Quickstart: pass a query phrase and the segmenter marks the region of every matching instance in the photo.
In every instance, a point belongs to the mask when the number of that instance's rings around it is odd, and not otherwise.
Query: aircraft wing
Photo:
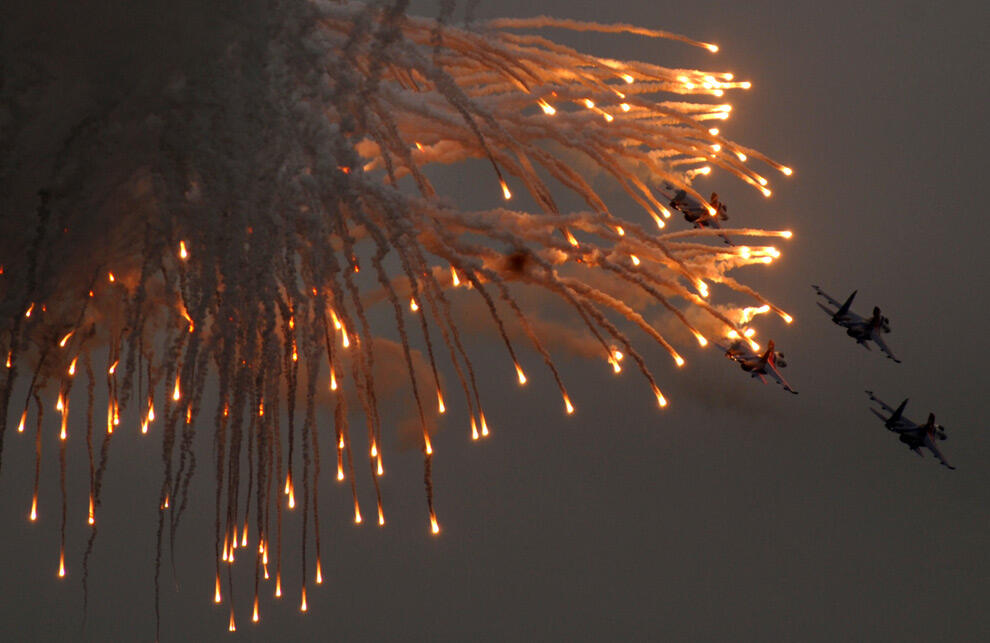
[[[867,389],[866,392],[869,396],[871,400],[876,403],[888,413],[887,418],[872,409],[877,415],[886,421],[895,411],[895,409],[878,398],[874,396],[873,392]]]
[[[767,364],[766,374],[772,378],[787,391],[793,394],[798,394],[798,391],[794,390],[784,379],[776,368],[771,364]]]
[[[942,465],[950,469],[956,469],[944,457],[938,448],[935,442],[930,435],[926,435],[924,442],[924,446],[929,449]]]
[[[886,344],[879,332],[874,331],[871,338],[879,347],[881,351],[885,353],[887,357],[898,363],[901,363],[901,360],[894,355]]]
[[[813,289],[817,292],[817,294],[825,299],[833,306],[838,309],[842,306],[842,302],[836,300],[826,293],[817,285],[812,285]],[[830,313],[830,315],[834,313],[834,311]]]

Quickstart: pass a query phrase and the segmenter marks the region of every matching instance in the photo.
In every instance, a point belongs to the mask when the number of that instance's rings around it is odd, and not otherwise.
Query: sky
[[[348,495],[325,483],[324,586],[310,589],[310,613],[299,615],[295,599],[264,604],[261,625],[248,625],[248,596],[240,595],[239,632],[226,634],[227,612],[211,603],[212,483],[205,464],[194,483],[202,502],[191,508],[177,544],[176,588],[164,583],[162,640],[692,640],[973,640],[990,640],[990,593],[990,441],[983,402],[987,385],[988,231],[983,200],[987,56],[980,48],[989,12],[982,3],[861,2],[692,2],[505,1],[480,3],[477,17],[546,15],[662,28],[719,44],[719,53],[630,36],[595,36],[553,31],[552,38],[599,55],[731,72],[753,82],[753,90],[736,96],[724,133],[795,168],[768,200],[717,173],[697,185],[720,192],[734,223],[794,230],[778,264],[745,277],[796,318],[791,326],[770,319],[762,326],[787,356],[786,375],[798,397],[751,379],[714,350],[689,349],[684,372],[656,368],[671,406],[662,413],[640,387],[580,358],[560,357],[578,413],[565,418],[550,379],[536,377],[522,390],[488,369],[481,382],[494,435],[484,446],[473,445],[459,423],[450,421],[439,438],[433,478],[443,533],[434,539],[425,528],[419,460],[414,453],[391,453],[388,528],[355,527],[348,521]],[[56,578],[58,543],[54,508],[34,527],[23,519],[30,496],[31,446],[8,437],[9,449],[0,483],[0,622],[21,641],[153,639],[152,569],[158,472],[158,446],[133,436],[117,444],[106,482],[105,519],[92,564],[90,613],[83,631],[78,569],[62,584]],[[912,454],[868,412],[867,387],[892,405],[910,396],[906,415],[920,421],[932,410],[950,438],[941,445],[955,472]],[[864,314],[877,304],[891,320],[889,343],[902,365],[857,346],[815,306],[813,282],[840,299],[858,288],[854,309]],[[449,188],[469,206],[485,207],[470,169]],[[494,340],[472,340],[480,363],[505,359]],[[43,481],[53,495],[57,479],[51,463]],[[414,13],[433,15],[434,3],[418,2]]]

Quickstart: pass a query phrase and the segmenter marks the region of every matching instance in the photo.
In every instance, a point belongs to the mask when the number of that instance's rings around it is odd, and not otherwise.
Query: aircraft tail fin
[[[894,412],[890,417],[885,423],[886,427],[890,429],[897,425],[901,418],[904,410],[908,402],[908,398],[905,398],[903,402],[896,408]]]
[[[770,340],[766,352],[762,355],[761,360],[764,364],[770,363],[769,364],[773,365],[775,361],[775,346],[773,340]]]
[[[859,290],[854,290],[847,299],[842,305],[836,312],[833,316],[833,320],[837,320],[847,313],[848,313],[852,302],[856,295]]]

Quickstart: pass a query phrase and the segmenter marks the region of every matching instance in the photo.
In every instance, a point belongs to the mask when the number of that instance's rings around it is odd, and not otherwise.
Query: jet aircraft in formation
[[[883,316],[879,308],[875,306],[871,318],[865,318],[851,311],[850,306],[858,291],[855,291],[842,303],[828,295],[818,285],[813,285],[814,290],[829,303],[832,308],[818,301],[819,307],[829,314],[833,322],[846,329],[847,334],[869,350],[868,341],[872,341],[891,359],[900,364],[900,360],[891,351],[883,339],[882,335],[890,332],[889,319]]]
[[[673,192],[673,196],[666,195],[669,199],[669,205],[683,214],[686,220],[696,228],[709,228],[720,229],[719,220],[728,220],[727,206],[719,200],[717,193],[713,192],[708,204],[704,204],[687,194],[686,190],[677,188],[669,183],[665,183],[666,190]],[[726,234],[719,234],[728,245],[734,245]]]
[[[891,431],[899,434],[899,440],[922,458],[921,447],[927,448],[942,464],[950,469],[956,469],[945,458],[937,447],[936,440],[947,440],[945,428],[941,425],[935,423],[935,416],[930,412],[926,424],[920,425],[902,415],[909,399],[904,400],[896,409],[877,398],[872,391],[867,390],[870,400],[878,404],[885,413],[873,408],[869,409],[883,421],[886,428]]]
[[[783,354],[775,350],[774,342],[770,341],[766,351],[762,353],[758,353],[751,348],[746,340],[738,339],[727,347],[716,343],[715,345],[725,352],[726,357],[736,361],[744,371],[749,373],[754,377],[758,377],[766,383],[766,377],[772,378],[787,391],[793,394],[798,394],[783,378],[778,369],[786,366]]]

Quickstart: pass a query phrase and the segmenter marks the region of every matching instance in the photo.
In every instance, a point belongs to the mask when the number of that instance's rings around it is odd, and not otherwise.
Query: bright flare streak
[[[373,458],[377,457],[378,453],[377,447],[375,443],[372,443],[370,450],[370,456]]]
[[[474,417],[472,414],[471,421],[471,432],[472,440],[478,440],[480,436],[479,435],[476,422]]]
[[[749,81],[745,81],[741,83],[740,82],[739,86],[744,89],[749,89],[752,87],[752,83]]]
[[[308,608],[307,604],[306,595],[306,590],[305,585],[302,588],[301,598],[300,611],[302,612],[306,612]]]
[[[37,520],[37,495],[33,495],[32,504],[29,516],[29,520],[33,522]]]
[[[180,239],[179,250],[179,255],[180,259],[184,261],[188,259],[189,255],[184,241]]]
[[[91,525],[95,524],[95,513],[94,500],[92,495],[89,496],[88,517],[88,524]]]
[[[115,282],[115,277],[113,273],[109,271],[108,276],[108,281],[111,283]]]
[[[712,150],[716,152],[722,151],[721,150],[721,144],[713,144],[711,147]]]
[[[754,352],[760,350],[760,345],[754,341],[750,340],[749,339],[749,344],[751,348]]]
[[[501,187],[503,192],[503,196],[505,200],[509,200],[512,198],[512,194],[509,188],[504,180],[501,181]]]
[[[355,524],[362,524],[362,518],[359,507],[355,500],[355,505],[354,520]]]
[[[632,84],[634,81],[634,77],[628,74],[622,74],[621,77],[627,84]]]
[[[707,346],[708,342],[706,338],[702,335],[696,331],[694,331],[694,334],[700,346],[704,347]]]
[[[259,622],[259,613],[258,598],[256,595],[254,599],[254,604],[252,617],[252,621],[255,623]]]
[[[708,133],[712,136],[717,136],[719,133],[719,129],[717,128],[709,128]]]
[[[172,397],[173,401],[179,401],[181,398],[180,378],[177,375],[174,387]]]
[[[414,298],[410,298],[410,309],[412,312],[416,312],[420,309]]]
[[[453,266],[451,265],[450,270],[452,277],[452,286],[457,287],[461,284],[457,273]]]
[[[527,383],[527,379],[523,371],[518,363],[516,363],[515,368],[517,372],[518,380],[520,385],[524,385]]]
[[[36,305],[32,302],[29,306],[25,313],[25,318],[30,318],[30,317],[35,306]],[[8,366],[9,368],[9,363]]]
[[[489,431],[484,413],[479,411],[480,420],[481,426],[481,436],[486,438],[489,434]]]
[[[61,392],[60,392],[57,399],[56,407],[56,411],[61,412],[63,411],[64,407],[63,397]]]
[[[663,407],[667,406],[667,401],[658,388],[654,386],[653,390],[657,400],[659,407],[663,408]]]
[[[707,298],[709,295],[709,290],[707,284],[703,280],[699,280],[697,284],[697,288],[699,293],[703,298]]]
[[[630,255],[630,257],[634,266],[639,266],[641,262],[639,258],[635,255]]]
[[[350,346],[350,341],[346,329],[341,326],[342,340],[342,347],[346,349]]]
[[[331,309],[331,314],[333,323],[336,330],[342,330],[342,325],[334,310]]]
[[[330,389],[332,391],[336,391],[338,387],[335,375],[335,371],[331,368]]]
[[[432,534],[436,535],[440,533],[440,528],[435,515],[432,512],[430,517],[431,525],[431,530]]]
[[[59,345],[62,349],[65,347],[68,341],[73,335],[75,331],[73,330],[68,333],[60,340]],[[9,368],[9,363],[8,366]]]
[[[17,430],[19,433],[23,433],[26,419],[27,415],[27,410],[25,409],[22,414]]]
[[[221,590],[221,582],[219,573],[217,573],[215,580],[215,587],[214,602],[217,604],[221,603],[222,599]]]
[[[382,476],[384,473],[382,462],[380,458],[377,460],[377,464],[376,473],[378,476]]]
[[[58,575],[59,578],[64,578],[65,576],[64,552],[65,550],[60,550],[60,557]]]
[[[659,229],[663,229],[665,226],[665,222],[658,216],[654,213],[651,213],[657,226]]]
[[[556,109],[544,100],[542,99],[538,99],[538,104],[546,115],[552,116],[556,114]]]
[[[746,154],[740,151],[736,151],[736,155],[741,162],[746,162],[748,158]]]
[[[620,107],[623,112],[629,112],[631,108],[629,104],[625,103],[620,103]]]
[[[230,614],[229,624],[228,629],[229,632],[236,632],[236,626],[234,616],[233,608],[232,607]]]
[[[577,247],[579,244],[577,240],[570,231],[566,228],[562,229],[568,241],[572,246]]]
[[[446,410],[443,398],[440,389],[437,389],[438,413],[440,414],[444,414]]]
[[[595,104],[591,99],[587,98],[583,100],[583,104],[589,109],[593,109],[595,106]]]
[[[384,526],[385,524],[385,520],[383,512],[383,509],[380,505],[378,508],[378,522],[379,526]]]
[[[683,366],[685,362],[683,358],[679,355],[675,355],[674,357],[676,365],[679,367]]]
[[[321,563],[319,559],[317,559],[316,567],[316,571],[315,582],[318,584],[322,584],[323,581],[321,567]]]
[[[274,594],[276,598],[280,598],[282,594],[281,587],[281,580],[280,571],[278,571],[276,575],[276,585],[275,594]]]
[[[748,328],[744,330],[743,335],[744,337],[748,338],[752,337],[755,333],[755,330],[752,328]]]
[[[620,226],[616,226],[615,231],[616,229],[616,233],[620,236],[624,236],[625,232],[624,228]]]
[[[793,317],[786,313],[781,313],[781,316],[784,321],[788,324],[792,323],[793,319]]]
[[[793,173],[793,169],[785,166],[786,167],[781,167],[780,170],[783,174],[787,176],[791,176]]]
[[[119,360],[117,360],[109,367],[108,372],[109,375],[114,375],[116,367],[118,366],[119,362]]]
[[[565,392],[563,395],[563,399],[565,403],[565,409],[567,414],[573,414],[575,410],[568,395]]]
[[[769,189],[764,187],[760,189],[762,190],[761,191],[764,196],[768,198],[772,195],[772,191]]]
[[[782,231],[780,234],[781,237],[788,239],[792,238],[793,234],[793,232],[789,230],[785,230],[787,231]]]
[[[705,46],[709,51],[713,53],[717,53],[719,51],[719,47],[717,45],[713,44],[705,44]]]

